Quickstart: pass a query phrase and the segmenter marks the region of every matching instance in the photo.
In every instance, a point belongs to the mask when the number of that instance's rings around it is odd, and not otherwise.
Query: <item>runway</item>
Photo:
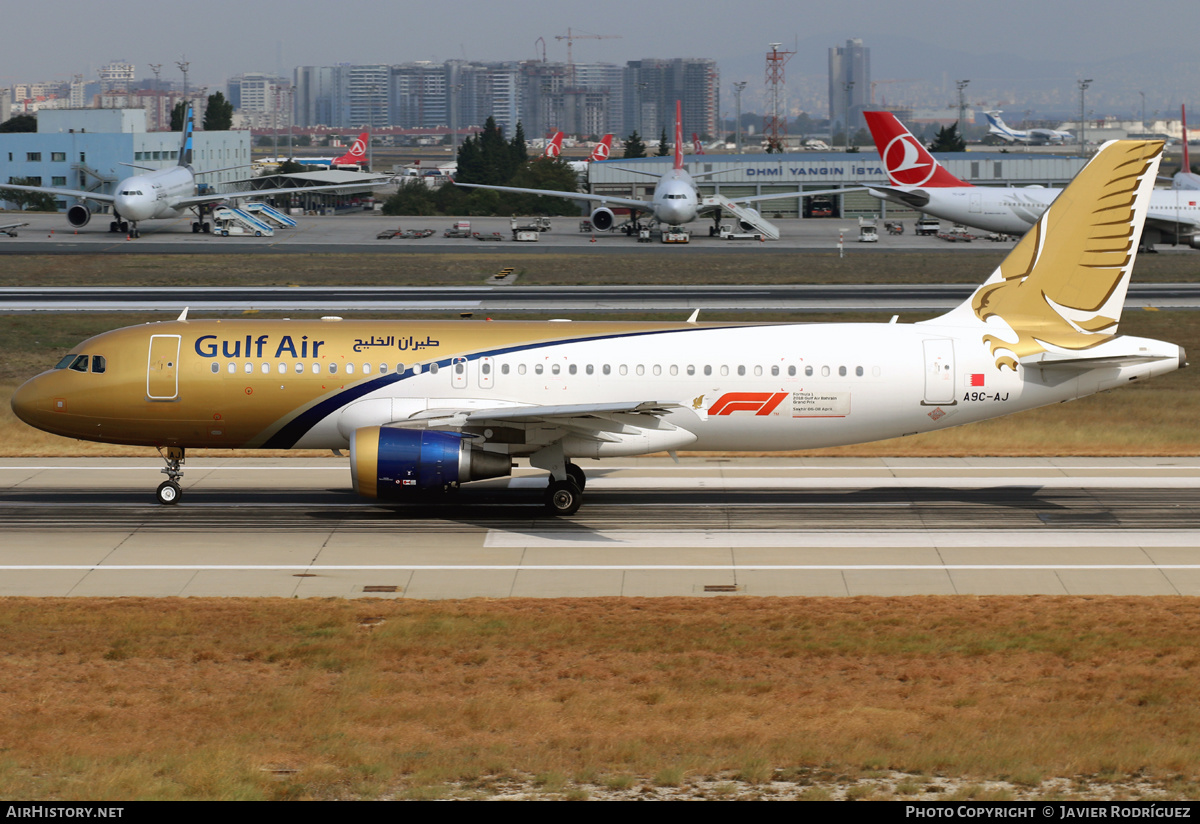
[[[385,507],[354,496],[345,459],[264,459],[190,460],[181,504],[167,508],[152,503],[159,465],[147,459],[0,460],[0,596],[212,596],[464,598],[468,597],[886,595],[953,594],[1200,594],[1200,459],[683,459],[645,459],[583,465],[589,478],[584,507],[571,519],[548,518],[540,506],[544,477],[521,469],[516,477],[468,486],[456,494],[411,505]]]

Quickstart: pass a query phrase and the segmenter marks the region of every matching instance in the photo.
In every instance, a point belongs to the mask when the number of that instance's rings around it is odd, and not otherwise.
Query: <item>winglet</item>
[[[898,186],[949,187],[963,187],[972,185],[957,178],[947,170],[932,156],[921,142],[890,112],[876,111],[864,111],[864,116],[891,183]]]
[[[1163,141],[1109,141],[1053,202],[986,282],[969,299],[936,322],[984,325],[987,332],[980,339],[988,346],[998,368],[1017,369],[1017,365],[1042,352],[1069,352],[1091,349],[1115,336],[1163,149]]]
[[[186,321],[188,313],[190,307],[185,307],[176,321]]]
[[[698,307],[693,312],[688,318],[687,323],[692,324],[697,322],[700,310]]]

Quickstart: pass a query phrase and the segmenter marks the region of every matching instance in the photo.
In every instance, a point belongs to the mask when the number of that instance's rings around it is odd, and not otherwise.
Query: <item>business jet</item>
[[[1035,144],[1039,145],[1050,144],[1060,144],[1074,140],[1073,136],[1070,132],[1051,129],[1037,128],[1026,130],[1015,130],[1005,124],[1000,116],[1001,112],[997,110],[984,112],[989,125],[989,133],[1011,143]]]
[[[204,220],[206,205],[255,197],[297,193],[297,188],[280,188],[218,194],[214,193],[198,194],[197,177],[220,169],[197,173],[191,167],[194,124],[190,104],[185,115],[177,165],[166,169],[136,168],[147,169],[146,173],[119,180],[114,194],[51,187],[29,186],[0,183],[0,189],[36,192],[77,198],[81,201],[67,210],[69,224],[80,229],[89,223],[93,213],[86,201],[111,204],[114,218],[109,225],[109,232],[127,232],[130,238],[140,237],[139,222],[152,219],[176,219],[193,210],[198,219],[191,225],[194,233],[211,232],[211,224]],[[382,182],[371,182],[305,187],[302,191],[356,190],[386,185]]]
[[[471,481],[510,476],[515,458],[549,473],[543,501],[553,515],[572,515],[582,502],[587,477],[574,460],[632,456],[664,451],[779,451],[828,447],[929,432],[1074,399],[1170,372],[1185,365],[1183,348],[1171,343],[1116,334],[1163,145],[1156,141],[1107,143],[996,270],[965,302],[940,317],[917,323],[698,323],[694,317],[681,323],[380,320],[194,320],[186,317],[106,332],[77,345],[56,366],[19,386],[10,403],[19,420],[66,438],[157,447],[167,464],[156,496],[163,505],[177,503],[187,448],[349,449],[352,485],[359,494],[388,503],[414,502]]]
[[[590,216],[591,225],[598,231],[607,231],[615,226],[616,216],[611,207],[630,209],[634,213],[648,213],[657,223],[671,227],[679,227],[706,214],[713,216],[714,225],[719,224],[723,208],[736,212],[736,208],[759,201],[845,193],[844,189],[787,192],[739,198],[703,197],[696,187],[695,180],[726,172],[709,172],[693,175],[685,169],[682,138],[681,105],[677,100],[674,165],[671,171],[662,174],[634,169],[622,169],[633,173],[658,178],[652,197],[646,200],[608,195],[464,183],[456,182],[457,186],[539,195],[545,195],[579,201],[587,201],[597,204],[592,210]],[[756,213],[747,217],[757,217]]]
[[[946,220],[987,231],[1016,235],[1024,234],[1034,225],[1063,189],[1041,187],[975,186],[956,177],[938,162],[915,137],[889,112],[868,112],[864,114],[891,184],[863,184],[873,196]],[[1184,244],[1200,249],[1200,194],[1179,190],[1158,189],[1151,192],[1142,240],[1145,249],[1157,243]]]

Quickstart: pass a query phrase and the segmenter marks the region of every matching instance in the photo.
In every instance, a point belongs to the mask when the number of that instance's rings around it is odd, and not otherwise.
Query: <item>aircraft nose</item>
[[[11,399],[11,406],[14,413],[20,420],[32,426],[37,426],[36,420],[37,414],[37,391],[34,387],[35,380],[29,380],[18,388]]]

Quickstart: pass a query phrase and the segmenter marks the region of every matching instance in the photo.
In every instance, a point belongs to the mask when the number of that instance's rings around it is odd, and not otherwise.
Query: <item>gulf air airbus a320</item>
[[[1158,142],[1128,141],[1106,144],[983,285],[964,303],[941,317],[918,323],[790,324],[694,323],[276,320],[178,320],[120,329],[91,338],[16,391],[11,404],[20,420],[65,437],[159,448],[168,464],[157,497],[164,504],[177,502],[186,448],[349,448],[352,485],[363,496],[398,503],[478,479],[508,476],[516,458],[548,472],[545,503],[553,514],[571,515],[581,503],[586,478],[573,459],[632,456],[674,450],[779,451],[843,445],[936,430],[1065,401],[1169,372],[1184,365],[1183,349],[1171,343],[1116,334],[1162,145]]]

